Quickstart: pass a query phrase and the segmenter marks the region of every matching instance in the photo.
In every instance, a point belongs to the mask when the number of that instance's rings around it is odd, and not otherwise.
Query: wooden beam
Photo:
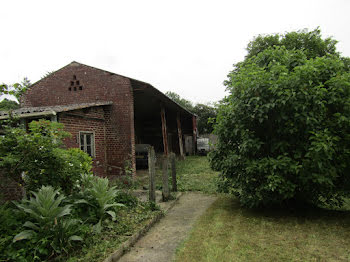
[[[154,148],[151,145],[148,150],[148,160],[149,178],[149,201],[154,202],[156,202],[155,185],[155,164],[156,160]]]
[[[177,117],[177,121],[178,137],[179,143],[180,155],[182,159],[184,159],[184,155],[183,142],[183,138],[181,124],[180,115],[178,112]]]
[[[192,116],[193,132],[193,153],[196,154],[197,144],[197,125],[196,116]]]
[[[168,154],[168,146],[167,129],[165,113],[165,110],[162,106],[161,111],[161,116],[162,132],[163,139],[164,155],[167,156]]]

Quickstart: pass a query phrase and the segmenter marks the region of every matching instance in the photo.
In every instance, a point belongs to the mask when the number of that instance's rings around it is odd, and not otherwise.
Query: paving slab
[[[122,262],[169,262],[174,260],[176,249],[181,242],[185,240],[195,222],[216,199],[216,196],[210,195],[206,195],[199,193],[190,193],[183,194],[173,208],[168,211],[165,217],[152,227],[147,234],[137,241],[135,245],[117,261]]]

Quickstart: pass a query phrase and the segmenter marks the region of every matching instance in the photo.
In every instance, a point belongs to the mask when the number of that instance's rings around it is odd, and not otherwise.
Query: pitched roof
[[[11,116],[10,115],[20,118],[36,117],[37,116],[55,115],[60,112],[64,112],[69,111],[81,109],[92,107],[111,105],[114,103],[110,101],[99,101],[101,102],[85,103],[66,105],[51,106],[39,107],[32,107],[22,108],[10,111],[0,111],[0,120],[7,119]]]
[[[80,65],[105,72],[111,75],[113,75],[125,78],[130,80],[134,91],[141,90],[138,88],[140,88],[151,94],[155,96],[161,101],[165,104],[169,105],[170,107],[175,108],[183,112],[183,113],[192,115],[196,116],[197,115],[192,112],[191,112],[186,108],[185,108],[172,99],[150,84],[146,82],[122,75],[114,73],[110,71],[102,69],[88,65],[74,61],[72,61],[72,62],[65,66],[51,73],[54,73],[62,69],[73,65],[78,66]],[[36,84],[44,79],[43,77],[42,79],[31,85],[32,86],[36,85]]]

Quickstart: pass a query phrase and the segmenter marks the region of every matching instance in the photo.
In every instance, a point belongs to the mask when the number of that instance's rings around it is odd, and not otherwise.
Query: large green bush
[[[0,138],[0,167],[5,175],[18,183],[25,185],[28,190],[37,190],[43,185],[50,185],[56,188],[61,188],[66,194],[71,192],[82,174],[91,172],[92,165],[92,161],[90,157],[79,149],[64,149],[62,141],[66,137],[70,135],[65,131],[64,133],[62,124],[45,120],[34,121],[29,124],[29,133],[22,128],[9,126],[5,128],[5,135]]]
[[[341,57],[336,51],[334,39],[322,39],[318,29],[311,32],[303,31],[271,36],[259,36],[247,46],[249,53],[244,61],[235,65],[235,69],[228,75],[228,79],[225,83],[230,94],[219,108],[215,131],[219,138],[216,150],[210,155],[212,168],[221,171],[225,186],[225,190],[238,195],[243,205],[251,207],[286,202],[290,200],[298,200],[341,205],[343,196],[349,196],[350,190],[350,98],[350,84],[349,59]]]

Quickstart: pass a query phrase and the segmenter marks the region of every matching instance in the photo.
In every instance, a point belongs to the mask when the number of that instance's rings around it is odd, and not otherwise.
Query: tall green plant
[[[113,208],[116,207],[121,207],[125,205],[116,202],[116,197],[118,192],[115,186],[110,187],[108,178],[102,178],[91,175],[83,175],[81,181],[82,182],[81,189],[82,190],[81,195],[82,199],[76,201],[76,203],[89,205],[91,209],[90,212],[90,217],[93,213],[94,217],[89,218],[90,221],[95,219],[98,221],[94,228],[97,232],[101,232],[102,228],[102,224],[103,220],[110,216],[113,221],[117,220],[116,219],[116,214]]]
[[[25,199],[16,205],[18,208],[29,215],[29,219],[22,226],[27,229],[14,236],[13,242],[29,240],[37,244],[34,251],[34,256],[45,257],[61,253],[63,251],[67,252],[73,241],[82,241],[82,238],[76,234],[79,230],[80,221],[67,218],[71,213],[71,205],[63,204],[65,197],[64,195],[59,193],[59,191],[50,186],[42,186],[38,192],[31,192],[33,196],[29,200]]]

